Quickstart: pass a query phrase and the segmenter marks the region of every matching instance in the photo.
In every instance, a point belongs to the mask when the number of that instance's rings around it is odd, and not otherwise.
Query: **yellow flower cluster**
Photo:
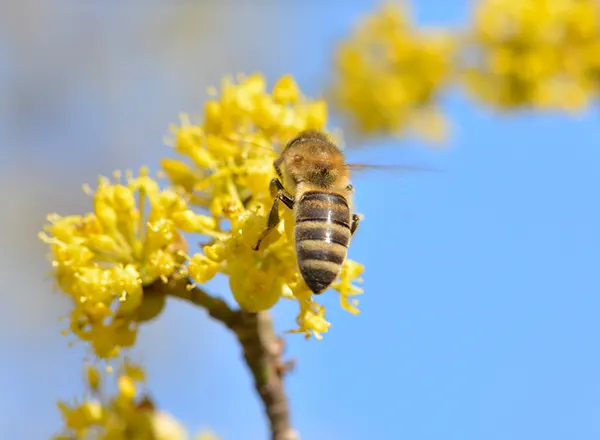
[[[597,91],[600,77],[600,3],[596,0],[486,0],[479,3],[476,10],[475,24],[470,36],[470,44],[466,54],[469,65],[465,77],[466,85],[473,95],[501,109],[524,107],[573,110],[583,108]]]
[[[165,159],[162,166],[172,185],[162,190],[144,167],[137,178],[128,172],[122,184],[120,175],[116,173],[114,182],[102,177],[96,190],[86,189],[93,197],[94,212],[85,215],[61,216],[53,214],[40,238],[50,245],[54,272],[59,288],[72,297],[74,304],[70,319],[70,330],[81,339],[90,343],[95,353],[104,358],[117,356],[121,347],[130,347],[135,341],[139,322],[152,319],[163,309],[165,296],[153,295],[144,298],[143,287],[158,280],[167,281],[173,274],[188,275],[196,284],[206,283],[218,273],[226,274],[234,297],[243,309],[254,312],[271,308],[283,297],[299,300],[298,332],[319,337],[330,325],[324,318],[324,308],[313,301],[311,293],[299,274],[293,242],[293,219],[290,211],[283,212],[280,227],[264,240],[259,252],[252,249],[267,224],[266,215],[273,201],[268,185],[275,174],[273,163],[283,145],[299,132],[308,129],[324,129],[327,119],[327,109],[324,101],[305,98],[291,76],[281,77],[269,94],[263,76],[255,74],[236,83],[229,78],[224,80],[219,98],[207,101],[202,122],[194,125],[184,114],[181,126],[173,126],[173,148],[187,160]],[[347,260],[340,280],[332,286],[341,293],[341,306],[353,313],[358,313],[355,301],[348,298],[362,292],[351,283],[358,279],[363,269],[359,264]],[[186,233],[204,235],[208,240],[201,252],[188,257],[184,237]]]
[[[87,366],[86,397],[80,402],[76,401],[70,404],[62,401],[57,403],[62,415],[64,425],[61,433],[53,437],[53,440],[75,440],[79,439],[116,440],[189,440],[189,436],[182,424],[169,414],[156,409],[150,400],[140,395],[138,389],[145,380],[145,373],[140,366],[125,361],[116,379],[116,396],[106,396],[99,370],[92,366]],[[211,433],[199,433],[194,440],[219,440]]]
[[[96,190],[86,189],[93,197],[94,212],[83,216],[77,215],[62,217],[56,214],[47,217],[50,223],[40,235],[41,239],[50,245],[52,256],[52,264],[59,288],[72,297],[74,305],[70,319],[70,330],[81,339],[89,342],[97,355],[101,357],[115,357],[121,347],[129,347],[135,342],[138,322],[150,319],[160,312],[164,304],[164,298],[144,300],[142,287],[160,279],[165,280],[181,267],[185,259],[185,243],[177,227],[176,220],[184,216],[187,206],[183,196],[171,189],[161,190],[156,181],[149,176],[147,170],[142,169],[138,178],[128,173],[123,184],[119,182],[121,176],[116,174],[114,183],[102,177]]]
[[[330,325],[324,318],[324,308],[313,301],[312,294],[299,274],[293,242],[293,220],[290,210],[281,209],[282,223],[263,242],[259,252],[252,250],[267,223],[266,215],[273,201],[269,189],[269,182],[276,176],[273,162],[286,142],[303,130],[310,129],[324,130],[327,120],[327,108],[324,101],[309,99],[302,94],[292,77],[283,75],[269,93],[263,75],[255,74],[235,81],[226,77],[219,92],[213,91],[214,98],[207,102],[202,120],[195,125],[184,114],[181,125],[172,127],[173,137],[171,142],[176,152],[186,157],[185,161],[170,159],[163,161],[163,169],[173,182],[189,194],[190,203],[205,209],[207,217],[187,211],[188,224],[179,223],[185,232],[200,232],[212,240],[203,247],[203,252],[192,255],[188,267],[189,276],[198,283],[204,283],[220,272],[228,276],[230,287],[234,297],[241,307],[249,311],[269,310],[281,297],[299,300],[300,308],[297,331],[320,338]],[[359,312],[347,298],[362,292],[356,287],[350,287],[362,272],[362,266],[347,260],[340,282],[333,286],[340,292],[342,306],[353,313]],[[196,227],[202,218],[204,231]]]
[[[373,14],[362,19],[352,35],[340,45],[335,61],[336,75],[333,90],[334,99],[340,108],[350,114],[363,132],[400,134],[409,129],[431,140],[439,140],[446,135],[446,121],[436,107],[435,100],[449,79],[455,42],[448,34],[433,31],[419,32],[413,27],[405,10],[398,5],[385,5]]]

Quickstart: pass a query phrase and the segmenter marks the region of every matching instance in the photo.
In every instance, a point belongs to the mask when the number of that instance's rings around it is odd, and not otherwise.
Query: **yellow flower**
[[[87,385],[92,392],[96,392],[100,386],[100,372],[96,367],[92,366],[88,366],[86,369],[86,379]]]
[[[189,438],[188,434],[184,426],[174,417],[170,414],[161,411],[154,413],[151,420],[152,426],[152,431],[153,435],[152,440],[188,440]]]
[[[243,262],[230,264],[229,271],[229,284],[234,297],[240,306],[246,310],[252,312],[256,312],[269,309],[274,306],[282,295],[285,282],[278,274],[276,269],[266,270],[260,267],[260,261],[257,257],[255,266],[246,266]]]
[[[351,260],[346,260],[342,269],[340,280],[333,284],[332,287],[340,293],[340,303],[343,308],[353,314],[358,314],[359,310],[355,307],[358,305],[358,299],[350,300],[350,297],[364,293],[362,289],[354,285],[352,282],[361,281],[359,278],[364,270],[363,266]]]
[[[73,299],[71,330],[82,339],[90,342],[97,355],[103,357],[117,356],[121,346],[130,346],[135,341],[137,316],[143,308],[143,286],[158,280],[165,280],[177,271],[183,269],[181,253],[185,251],[183,238],[176,225],[182,217],[186,219],[187,205],[183,196],[171,189],[161,190],[157,184],[143,167],[138,177],[127,174],[125,184],[118,183],[120,175],[116,173],[117,182],[113,183],[106,178],[100,178],[98,188],[92,192],[94,211],[85,215],[61,217],[55,214],[48,217],[49,223],[39,237],[49,245],[52,253],[52,264],[59,287]],[[203,225],[202,221],[193,217],[195,221]]]
[[[119,378],[118,384],[119,394],[123,399],[128,400],[132,400],[135,396],[136,392],[136,388],[134,382],[129,376],[123,376]]]
[[[478,3],[475,13],[475,20],[466,50],[471,55],[463,78],[467,88],[474,96],[493,106],[502,109],[522,108],[578,110],[585,107],[598,88],[599,65],[597,48],[600,43],[600,4],[595,0],[486,0]]]
[[[273,164],[285,144],[300,131],[309,129],[326,130],[327,110],[326,102],[305,97],[291,75],[278,79],[270,93],[263,75],[254,74],[247,77],[225,78],[221,86],[221,92],[206,104],[201,123],[195,123],[186,115],[181,115],[181,125],[172,127],[173,138],[170,142],[179,158],[162,160],[162,167],[172,186],[162,190],[143,168],[138,178],[128,174],[124,182],[115,174],[116,183],[101,177],[97,190],[86,189],[93,195],[93,213],[64,217],[53,215],[40,238],[49,244],[52,254],[52,263],[58,286],[74,300],[69,329],[82,340],[88,342],[98,356],[108,358],[118,355],[120,348],[134,345],[139,323],[154,318],[164,307],[164,298],[144,297],[144,287],[157,281],[166,281],[173,275],[188,275],[194,283],[206,283],[219,273],[227,276],[234,297],[241,308],[253,312],[270,309],[282,298],[297,300],[300,306],[298,318],[299,331],[320,336],[330,326],[324,317],[324,308],[314,302],[299,273],[295,253],[292,212],[286,208],[281,211],[281,223],[263,239],[260,252],[253,249],[267,224],[267,214],[273,202],[269,187],[270,182],[276,175]],[[188,257],[183,233],[201,235],[209,238],[200,251]],[[345,269],[340,280],[342,298],[355,294],[351,284],[354,278]],[[343,299],[341,306],[355,314],[357,310]]]
[[[208,281],[214,277],[219,270],[219,264],[202,254],[195,254],[191,259],[188,265],[188,272],[191,278],[199,283],[204,283]]]
[[[171,415],[162,411],[155,409],[154,404],[146,397],[139,395],[137,384],[144,381],[145,377],[144,370],[138,365],[126,361],[121,367],[118,376],[114,378],[117,385],[117,395],[101,395],[94,384],[99,380],[99,371],[94,368],[88,369],[88,373],[93,370],[94,379],[88,382],[89,389],[86,396],[91,392],[92,397],[70,403],[58,402],[58,406],[62,416],[64,425],[61,433],[53,437],[54,440],[79,439],[127,440],[128,439],[187,440],[189,436],[184,426]]]
[[[275,86],[272,93],[266,92],[266,81],[262,75],[254,74],[235,83],[230,77],[223,80],[220,99],[213,99],[206,104],[203,123],[194,125],[186,114],[181,116],[181,125],[170,127],[174,137],[170,142],[176,152],[189,159],[193,167],[183,162],[172,159],[163,160],[163,168],[173,182],[187,190],[198,205],[212,207],[212,215],[217,218],[229,217],[240,212],[235,206],[241,206],[246,199],[251,199],[256,203],[266,203],[270,201],[268,187],[270,181],[275,175],[272,164],[281,146],[298,132],[306,128],[324,129],[327,121],[326,106],[324,100],[311,100],[302,95],[292,76],[283,76]]]
[[[90,427],[95,423],[101,420],[102,416],[102,408],[97,401],[90,401],[78,406],[69,406],[63,402],[59,402],[58,406],[62,414],[66,428],[73,431],[79,435],[85,434]]]
[[[195,440],[219,440],[219,437],[215,434],[211,432],[201,432],[195,436],[194,439]]]
[[[286,208],[280,211],[282,223],[264,239],[259,252],[252,250],[267,224],[267,214],[273,201],[269,189],[270,181],[277,176],[272,165],[285,143],[300,131],[307,129],[325,130],[327,119],[327,106],[323,100],[313,100],[304,96],[291,75],[280,77],[270,93],[263,75],[254,74],[247,77],[239,77],[237,83],[230,78],[223,79],[220,94],[216,93],[206,105],[199,123],[193,123],[187,115],[181,115],[181,125],[171,127],[173,138],[170,142],[181,159],[165,159],[162,166],[173,183],[188,193],[190,202],[189,207],[173,215],[174,224],[179,230],[206,236],[210,242],[204,245],[202,251],[190,256],[187,268],[190,278],[197,283],[205,283],[220,273],[227,276],[233,296],[241,308],[253,312],[270,309],[283,297],[296,299],[301,307],[297,320],[300,332],[320,336],[330,325],[324,318],[324,308],[313,302],[309,291],[299,275],[295,253],[291,211]],[[355,278],[346,269],[341,276],[342,299],[355,293],[350,284]],[[354,313],[355,309],[342,300],[342,306]]]
[[[314,335],[318,340],[322,339],[321,333],[327,332],[331,324],[324,318],[325,310],[324,306],[318,304],[309,299],[300,302],[301,310],[296,320],[296,321],[300,328],[289,331],[292,333],[303,333],[307,339]]]
[[[279,81],[274,85],[273,90],[273,97],[275,102],[283,104],[288,103],[295,103],[300,96],[300,91],[297,85],[292,76],[286,75],[279,79]]]
[[[359,23],[353,34],[340,45],[335,61],[336,75],[333,93],[336,104],[353,118],[360,130],[366,133],[385,133],[398,134],[410,129],[431,139],[439,139],[446,134],[439,122],[440,114],[435,108],[435,99],[450,79],[455,43],[449,34],[429,31],[419,32],[412,27],[405,9],[395,5],[385,5],[373,14],[366,17]],[[433,117],[434,133],[430,133],[427,121]]]

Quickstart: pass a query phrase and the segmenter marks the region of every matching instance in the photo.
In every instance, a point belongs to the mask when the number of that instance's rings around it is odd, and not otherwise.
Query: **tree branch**
[[[206,309],[211,317],[222,323],[234,332],[242,347],[244,358],[254,378],[255,387],[263,402],[270,426],[271,440],[298,440],[298,436],[291,427],[288,400],[284,389],[283,378],[284,373],[290,368],[288,363],[283,362],[282,358],[283,350],[283,340],[277,336],[274,330],[272,319],[268,312],[251,313],[241,310],[234,310],[221,298],[214,297],[198,287],[190,288],[190,281],[185,277],[175,277],[167,283],[158,281],[144,288],[144,295],[165,295],[179,298]]]
[[[283,343],[281,339],[276,336],[273,326],[272,318],[268,312],[251,313],[240,311],[238,315],[239,319],[233,328],[242,346],[245,360],[253,375],[256,388],[265,406],[266,413],[270,423],[272,440],[294,440],[298,437],[291,428],[288,402],[283,383],[284,364],[282,360]]]

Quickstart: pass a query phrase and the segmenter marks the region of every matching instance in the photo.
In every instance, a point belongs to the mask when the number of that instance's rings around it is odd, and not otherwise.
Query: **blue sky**
[[[600,361],[598,337],[600,330],[600,206],[596,201],[600,178],[600,116],[596,110],[574,117],[557,114],[519,114],[503,116],[469,102],[460,91],[451,91],[442,102],[455,130],[444,148],[430,149],[414,140],[377,143],[376,147],[349,153],[352,161],[380,163],[416,162],[440,169],[443,173],[369,174],[355,178],[357,208],[365,215],[349,255],[366,266],[360,316],[352,316],[339,308],[333,292],[323,296],[333,326],[322,342],[288,336],[288,354],[298,359],[298,369],[286,379],[294,426],[300,430],[303,440],[363,440],[367,439],[464,440],[596,439],[600,434]],[[265,419],[233,337],[198,311],[173,301],[160,321],[142,330],[139,358],[147,362],[150,376],[149,388],[161,405],[193,428],[209,426],[226,440],[266,438]],[[0,367],[0,401],[1,412],[14,415],[0,418],[0,433],[15,438],[45,438],[60,425],[52,400],[80,393],[79,368],[83,351],[67,348],[59,338],[33,354],[0,337],[9,354]],[[360,13],[373,9],[371,2],[336,2],[314,12],[316,1],[290,6],[278,28],[286,31],[278,58],[265,62],[267,75],[272,78],[286,72],[294,73],[303,89],[318,94],[333,43],[347,31]],[[152,124],[143,125],[143,116],[132,116],[132,140],[151,139],[156,147],[126,155],[126,167],[136,160],[152,164],[166,151],[159,145],[167,126],[182,111],[195,112],[201,105],[185,95],[201,96],[206,84],[198,84],[198,90],[169,94],[155,87],[167,87],[166,79],[176,81],[178,69],[154,73],[131,85],[126,112],[152,111]],[[103,121],[113,123],[125,114],[103,114],[92,83],[79,85],[63,123],[64,131],[47,140],[58,145],[63,138],[74,144],[87,139],[99,149],[98,137],[72,134],[85,126],[90,133],[104,134]],[[451,25],[467,21],[467,2],[420,0],[415,10],[420,23]],[[129,52],[113,38],[110,42],[132,76],[158,63]],[[276,308],[277,327],[282,331],[293,325],[295,305],[284,303]],[[27,426],[32,405],[42,425],[36,432]],[[56,172],[75,166],[75,161],[63,163],[54,156]],[[226,283],[219,279],[211,284],[213,291],[226,293]],[[44,133],[32,134],[43,156]],[[109,36],[110,14],[98,25]],[[153,99],[165,107],[161,110],[146,110]],[[97,173],[111,170],[90,168],[89,182]],[[24,392],[39,393],[34,404]],[[235,67],[251,69],[258,67],[249,62]],[[200,53],[194,63],[206,62]],[[0,57],[16,63],[20,58]]]

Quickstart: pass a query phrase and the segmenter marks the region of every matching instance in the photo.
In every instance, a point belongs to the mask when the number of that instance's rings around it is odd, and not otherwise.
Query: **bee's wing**
[[[351,171],[366,171],[373,170],[378,171],[401,172],[440,172],[439,170],[431,168],[418,166],[406,165],[385,165],[375,164],[353,163],[346,164],[347,168]]]
[[[386,165],[376,164],[354,163],[347,163],[346,166],[351,172],[373,170],[377,171],[400,172],[440,172],[440,170],[426,167],[407,165]],[[224,138],[230,142],[236,142],[265,152],[265,154],[272,154],[276,155],[281,154],[282,145],[276,142],[271,144],[263,144],[251,140],[238,138],[231,136]]]

